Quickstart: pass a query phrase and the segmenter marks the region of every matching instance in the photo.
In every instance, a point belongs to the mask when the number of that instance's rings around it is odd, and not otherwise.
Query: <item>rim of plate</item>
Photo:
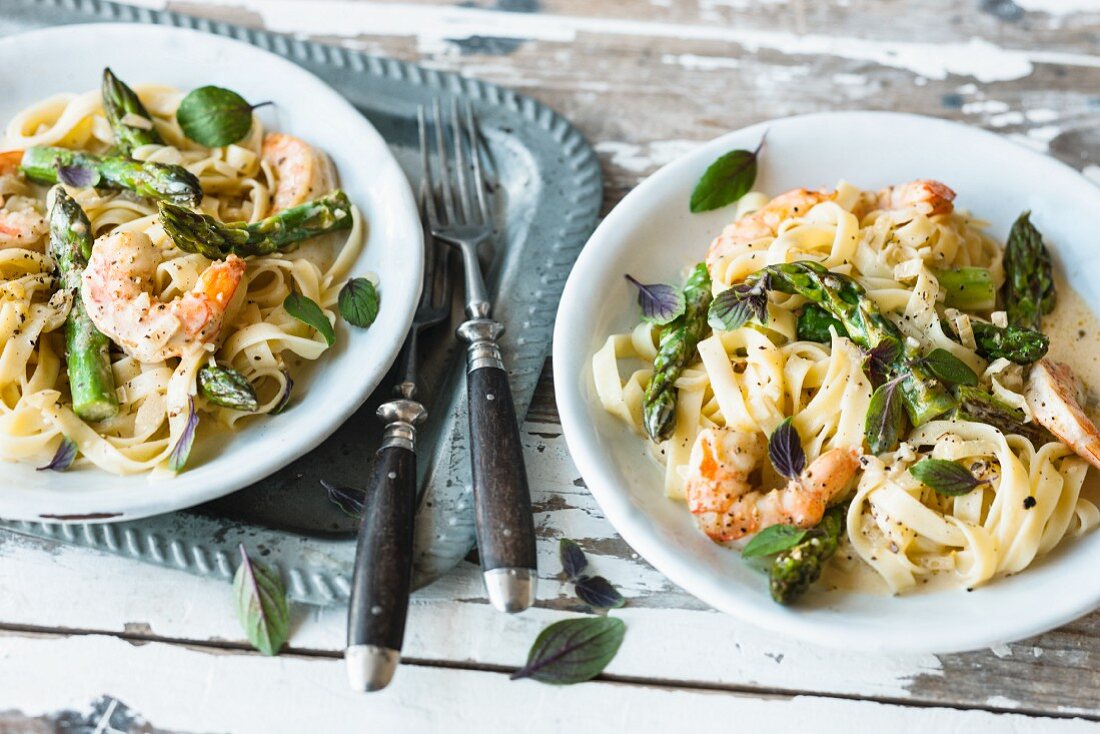
[[[360,366],[342,379],[342,399],[319,414],[314,410],[282,425],[271,425],[279,417],[294,417],[294,410],[250,423],[232,436],[253,432],[265,434],[244,446],[232,446],[223,453],[177,475],[117,477],[94,466],[78,473],[97,480],[118,479],[123,487],[78,493],[51,486],[11,486],[19,480],[8,478],[0,499],[0,516],[9,519],[68,522],[88,522],[130,520],[190,507],[224,496],[272,474],[322,443],[366,401],[395,359],[414,316],[423,270],[423,236],[417,205],[408,181],[381,134],[354,106],[316,75],[280,56],[250,44],[188,28],[130,23],[87,23],[44,28],[0,38],[0,54],[13,47],[60,48],[94,37],[98,43],[137,44],[136,55],[161,43],[179,43],[227,58],[253,72],[258,69],[306,93],[312,104],[336,113],[339,125],[351,132],[346,157],[328,145],[325,151],[335,158],[369,155],[374,167],[357,186],[346,190],[351,200],[363,208],[367,241],[348,277],[360,274],[371,248],[382,248],[388,257],[401,261],[400,276],[382,282],[382,313],[369,330],[337,331],[345,342],[308,366],[308,380],[315,386],[337,367],[357,359]],[[367,201],[373,202],[378,213],[372,221],[365,212]],[[338,167],[342,188],[347,184],[346,163]],[[13,462],[0,462],[0,476],[6,467],[21,466]],[[17,101],[23,106],[42,97]],[[376,234],[387,238],[374,242]]]
[[[589,335],[583,324],[593,322],[593,298],[586,291],[603,292],[587,280],[586,272],[605,259],[616,259],[626,245],[615,232],[637,216],[636,203],[663,198],[662,187],[688,170],[702,171],[717,156],[735,147],[751,147],[767,129],[770,143],[777,129],[788,126],[810,126],[827,119],[831,123],[878,118],[879,125],[895,121],[928,126],[943,134],[973,136],[973,140],[999,145],[1015,154],[1028,156],[1040,180],[1057,181],[1057,186],[1093,200],[1100,210],[1100,189],[1068,165],[991,132],[949,120],[907,113],[883,111],[839,111],[797,115],[758,123],[719,136],[660,168],[627,194],[605,218],[587,242],[566,283],[555,327],[553,347],[555,397],[568,449],[588,487],[609,521],[635,551],[673,582],[715,608],[756,627],[823,646],[872,652],[944,654],[978,649],[1025,638],[1053,629],[1100,607],[1100,586],[1071,585],[1071,593],[1045,598],[1025,615],[1002,614],[984,626],[943,624],[933,641],[914,634],[873,637],[846,623],[842,613],[823,618],[802,614],[754,594],[738,594],[740,581],[707,571],[702,573],[692,564],[697,557],[660,540],[652,518],[631,502],[627,479],[599,449],[601,431],[590,419],[589,375],[584,368],[592,355],[577,334]],[[950,593],[976,600],[981,594],[999,598],[998,578],[968,594],[956,589],[930,592],[916,596],[935,597]],[[1044,557],[1035,561],[1047,573],[1064,558]],[[1040,570],[1029,567],[1018,575],[1038,574]],[[898,602],[910,597],[880,597]]]

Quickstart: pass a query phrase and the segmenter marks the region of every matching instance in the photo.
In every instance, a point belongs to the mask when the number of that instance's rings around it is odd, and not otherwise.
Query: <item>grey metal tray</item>
[[[415,112],[437,95],[462,96],[474,102],[493,164],[498,231],[494,251],[486,254],[496,317],[507,326],[502,342],[519,416],[525,413],[548,353],[554,319],[564,282],[580,249],[595,225],[602,193],[600,168],[591,147],[567,121],[538,102],[492,84],[411,64],[243,27],[98,0],[4,0],[0,5],[0,36],[52,25],[108,21],[164,24],[192,28],[241,40],[283,56],[318,75],[354,104],[378,129],[415,185],[418,177]],[[262,553],[265,561],[281,569],[293,599],[322,605],[347,597],[354,550],[354,522],[329,503],[318,480],[358,487],[363,485],[381,431],[373,409],[390,390],[385,382],[370,401],[322,446],[257,484],[215,502],[191,510],[117,524],[55,524],[0,521],[7,530],[88,547],[202,575],[231,578],[238,542]],[[440,327],[426,352],[423,380],[432,401],[419,464],[422,500],[417,517],[415,570],[417,587],[433,582],[466,556],[475,543],[466,424],[464,361],[448,328]]]

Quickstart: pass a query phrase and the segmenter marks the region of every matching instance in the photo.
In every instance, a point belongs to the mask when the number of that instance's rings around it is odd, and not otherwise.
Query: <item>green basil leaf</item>
[[[264,565],[251,559],[242,544],[240,547],[241,561],[234,578],[234,592],[239,620],[251,644],[261,653],[269,656],[277,654],[289,636],[289,611],[285,588],[278,573]]]
[[[338,302],[339,311],[344,320],[353,325],[362,328],[368,328],[375,320],[379,312],[380,301],[378,292],[373,282],[365,278],[351,278],[340,291]]]
[[[525,666],[511,675],[511,679],[529,678],[553,685],[569,685],[590,680],[600,674],[615,656],[624,638],[626,626],[622,620],[613,617],[599,616],[564,620],[550,625],[540,633],[531,647]]]
[[[561,538],[559,545],[559,554],[564,573],[570,580],[574,580],[578,578],[587,566],[587,559],[583,551],[576,542],[566,538]]]
[[[622,607],[625,603],[625,599],[617,589],[602,576],[582,576],[575,581],[575,590],[579,599],[588,605],[596,609],[612,609]]]
[[[946,383],[968,386],[977,386],[979,381],[977,374],[965,363],[950,352],[942,348],[936,348],[921,360],[922,364],[937,378]]]
[[[766,527],[755,535],[740,553],[743,558],[750,558],[775,554],[793,547],[799,543],[806,535],[807,531],[792,525],[779,524]]]
[[[754,318],[764,324],[768,319],[767,307],[768,301],[767,278],[752,284],[741,284],[730,287],[712,300],[708,312],[708,324],[716,330],[733,331]]]
[[[952,497],[966,494],[988,481],[975,478],[971,472],[956,462],[938,459],[924,459],[909,468],[909,472],[919,481],[941,494]]]
[[[731,151],[721,156],[710,165],[695,186],[690,199],[690,212],[697,213],[718,209],[735,202],[751,190],[757,175],[758,154],[763,144],[763,138],[755,151],[739,150]]]
[[[901,378],[897,378],[881,385],[872,395],[865,421],[865,438],[872,454],[878,454],[892,450],[897,446],[904,429],[905,416],[899,387]]]
[[[214,86],[203,86],[188,93],[181,102],[176,113],[176,118],[184,134],[190,139],[206,147],[220,147],[235,143],[246,137],[251,129],[253,120],[252,111],[255,108],[234,91]]]
[[[320,333],[330,348],[335,342],[335,334],[332,326],[317,303],[305,296],[295,291],[290,293],[284,301],[283,307],[292,317],[310,326]]]
[[[797,430],[793,425],[793,418],[787,417],[770,436],[768,448],[769,459],[778,473],[789,479],[797,478],[805,468],[806,459],[800,436]]]
[[[168,468],[173,471],[178,472],[184,468],[193,444],[199,419],[194,404],[194,399],[189,397],[189,412],[187,422],[176,444],[170,453],[168,461]]]

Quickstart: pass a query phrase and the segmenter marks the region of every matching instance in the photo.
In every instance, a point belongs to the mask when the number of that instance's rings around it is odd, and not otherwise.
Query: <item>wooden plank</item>
[[[532,640],[545,625],[579,609],[571,587],[561,579],[556,547],[561,536],[576,539],[586,550],[594,571],[612,580],[628,598],[628,607],[615,613],[628,623],[627,641],[606,673],[619,680],[647,680],[743,692],[829,695],[932,705],[969,706],[998,711],[1046,712],[1100,718],[1100,706],[1092,693],[1100,684],[1099,614],[1034,640],[967,655],[863,655],[819,648],[764,632],[710,610],[671,583],[634,554],[607,523],[573,467],[557,425],[526,424],[526,457],[534,490],[541,576],[539,608],[515,617],[498,614],[486,604],[477,566],[469,563],[413,597],[405,651],[409,658],[433,664],[493,667],[510,670],[521,665]],[[247,647],[235,617],[229,585],[114,557],[11,535],[3,535],[0,552],[0,626],[118,633],[134,640],[175,640]],[[295,653],[337,656],[344,642],[345,608],[296,606],[290,646]]]
[[[552,732],[583,724],[583,731],[701,731],[721,722],[736,722],[737,730],[840,732],[887,729],[898,734],[954,730],[977,733],[998,731],[1071,733],[1094,730],[1090,722],[928,707],[911,707],[807,696],[745,696],[740,694],[598,681],[574,687],[550,687],[531,681],[510,681],[501,673],[405,665],[387,690],[368,695],[351,692],[346,685],[342,660],[285,656],[273,661],[255,655],[155,643],[136,644],[106,636],[30,636],[0,634],[0,655],[21,665],[0,665],[0,725],[11,731],[45,730],[61,721],[114,731],[231,731],[237,734],[281,732],[330,732],[374,730],[419,731]]]

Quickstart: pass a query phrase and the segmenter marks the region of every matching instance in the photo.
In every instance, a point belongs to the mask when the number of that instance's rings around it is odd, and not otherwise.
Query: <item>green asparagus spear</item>
[[[771,597],[780,604],[789,605],[797,601],[819,577],[825,564],[837,550],[844,526],[847,503],[828,508],[819,524],[807,532],[806,536],[795,546],[779,554],[773,561],[769,573]]]
[[[952,415],[957,419],[983,423],[991,426],[1006,434],[1018,434],[1027,438],[1037,445],[1053,440],[1051,434],[1039,424],[1032,422],[1025,422],[1026,417],[1023,411],[1001,400],[989,392],[979,387],[958,386],[955,390],[957,406]]]
[[[58,147],[36,146],[25,149],[21,164],[21,170],[30,180],[43,184],[53,184],[58,182],[58,168],[80,169],[90,172],[97,180],[93,185],[133,191],[139,195],[159,200],[196,207],[203,200],[199,178],[181,166],[137,161],[120,156],[98,156],[78,151]]]
[[[115,137],[117,150],[120,154],[128,156],[135,147],[150,144],[162,144],[163,140],[153,126],[152,119],[135,92],[127,85],[116,77],[109,68],[104,68],[101,92],[104,110]]]
[[[817,262],[799,261],[792,263],[771,265],[749,276],[740,287],[747,289],[765,282],[768,289],[801,296],[824,309],[842,324],[849,337],[860,346],[883,359],[891,377],[902,376],[900,387],[911,422],[917,427],[953,408],[953,400],[941,383],[921,364],[916,349],[908,345],[895,325],[886,318],[866,295],[864,288],[851,277],[831,272]]]
[[[990,360],[1002,357],[1020,365],[1026,365],[1036,362],[1046,354],[1049,344],[1049,338],[1041,332],[1031,329],[1012,326],[1000,327],[986,322],[972,321],[971,325],[974,333],[977,351],[982,356]]]
[[[212,403],[239,411],[250,412],[257,410],[259,405],[256,393],[246,376],[240,372],[231,368],[214,365],[206,365],[198,371],[198,385],[203,396]]]
[[[1004,264],[1006,280],[1002,290],[1009,323],[1014,326],[1038,330],[1041,326],[1041,317],[1053,310],[1056,300],[1051,259],[1040,233],[1029,221],[1030,212],[1023,212],[1012,227],[1006,245]]]
[[[654,373],[644,395],[643,403],[644,423],[648,434],[655,440],[666,438],[674,428],[677,391],[674,384],[684,369],[694,357],[698,343],[707,331],[707,316],[711,298],[711,280],[705,264],[698,264],[688,278],[683,289],[686,306],[685,312],[662,329],[657,356],[654,361]]]
[[[796,333],[799,340],[826,343],[831,342],[830,326],[834,329],[839,336],[848,336],[843,324],[823,308],[811,303],[806,305],[798,317],[796,328]]]
[[[212,259],[220,259],[231,253],[243,256],[269,254],[305,239],[333,231],[350,228],[352,224],[351,206],[345,194],[339,190],[325,196],[279,212],[256,222],[223,223],[213,218],[164,201],[160,205],[161,220],[167,233],[182,250],[201,254]]]
[[[945,303],[947,307],[970,311],[992,311],[996,305],[996,290],[994,286],[992,275],[988,269],[977,267],[962,267],[953,269],[933,271],[945,296]]]
[[[80,293],[81,276],[91,252],[93,240],[90,223],[81,207],[58,185],[52,191],[52,201],[49,212],[50,235],[49,252],[57,263],[63,287],[73,293],[73,303],[66,322],[65,334],[67,367],[74,412],[81,418],[91,421],[103,420],[116,414],[119,408],[109,354],[109,339],[97,330],[86,312]]]

